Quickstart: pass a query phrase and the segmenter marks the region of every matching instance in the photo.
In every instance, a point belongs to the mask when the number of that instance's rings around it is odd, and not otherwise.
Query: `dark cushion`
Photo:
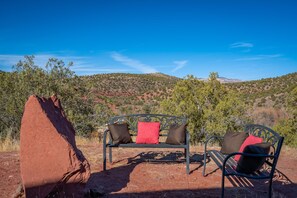
[[[225,154],[229,154],[234,152],[238,152],[242,144],[248,136],[248,133],[244,132],[227,132],[224,136],[223,142],[222,144],[221,153]]]
[[[250,174],[260,169],[264,163],[266,158],[267,157],[255,157],[241,156],[238,162],[236,169],[236,171],[248,174]],[[256,154],[269,154],[271,144],[266,142],[264,143],[260,143],[246,146],[243,152],[243,153]]]
[[[166,141],[167,144],[171,144],[176,145],[185,144],[186,130],[186,124],[183,124],[179,126],[177,125],[171,125],[170,127]]]
[[[121,124],[112,124],[108,125],[109,131],[110,129],[112,140],[113,140],[113,144],[122,144],[131,143],[132,141],[131,137],[129,133],[128,125],[125,123]]]

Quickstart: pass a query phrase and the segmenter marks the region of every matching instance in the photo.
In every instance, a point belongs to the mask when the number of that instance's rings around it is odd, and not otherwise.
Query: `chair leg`
[[[109,162],[112,163],[112,149],[113,148],[109,147]]]

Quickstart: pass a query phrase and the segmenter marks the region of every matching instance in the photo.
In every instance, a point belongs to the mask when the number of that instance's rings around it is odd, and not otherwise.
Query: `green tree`
[[[151,106],[149,104],[145,104],[143,107],[143,109],[144,113],[148,114],[151,113]]]
[[[161,102],[162,112],[178,115],[182,115],[187,117],[189,121],[188,127],[191,133],[191,141],[195,143],[202,140],[205,134],[203,133],[205,129],[209,134],[222,134],[229,130],[237,130],[245,119],[244,114],[245,110],[244,105],[235,93],[226,90],[226,88],[217,80],[218,74],[216,73],[211,73],[207,82],[203,82],[192,76],[188,76],[183,80],[178,82],[174,88],[172,97]]]
[[[63,107],[68,118],[73,124],[78,133],[84,135],[92,130],[93,123],[89,123],[88,116],[94,114],[92,99],[85,87],[84,82],[73,73],[70,68],[72,63],[65,65],[63,61],[53,58],[49,59],[45,67],[46,71],[34,63],[34,56],[25,56],[24,60],[19,61],[13,68],[13,72],[9,73],[1,73],[0,78],[1,81],[0,94],[1,105],[0,120],[1,137],[5,136],[6,131],[12,131],[13,138],[18,138],[19,134],[19,131],[24,105],[30,95],[35,95],[49,97],[54,94],[58,95],[59,99],[61,99]]]

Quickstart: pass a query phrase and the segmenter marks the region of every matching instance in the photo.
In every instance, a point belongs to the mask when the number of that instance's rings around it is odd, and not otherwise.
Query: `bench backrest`
[[[160,122],[160,132],[161,130],[160,136],[166,136],[169,129],[171,125],[178,125],[186,124],[188,120],[184,117],[179,117],[170,115],[156,114],[132,114],[130,115],[123,115],[110,118],[108,124],[112,124],[119,123],[119,124],[123,123],[127,123],[129,127],[129,130],[132,131],[131,135],[137,135],[137,127],[138,121],[149,122]],[[135,134],[132,133],[134,132]]]
[[[272,145],[276,147],[281,138],[281,136],[276,132],[269,128],[262,125],[252,124],[248,124],[247,126],[246,124],[244,131],[250,133],[248,134],[263,138],[264,143],[265,142],[268,142],[272,144]]]
[[[273,150],[271,154],[275,156],[274,158],[269,160],[271,162],[270,164],[272,167],[272,174],[274,170],[280,153],[284,138],[284,137],[281,136],[276,132],[269,128],[262,125],[252,124],[248,124],[250,125],[246,125],[244,131],[250,133],[248,134],[263,138],[263,142],[268,142],[272,144]]]

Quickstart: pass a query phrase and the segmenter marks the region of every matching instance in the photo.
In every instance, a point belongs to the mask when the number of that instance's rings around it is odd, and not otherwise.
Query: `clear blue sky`
[[[56,57],[62,59],[66,62],[73,61],[74,65],[73,69],[78,75],[119,72],[142,73],[160,72],[170,75],[181,77],[191,74],[197,77],[205,78],[213,71],[218,72],[220,76],[245,80],[251,80],[278,76],[297,71],[297,1],[276,0],[216,0],[104,0],[90,1],[64,0],[58,1],[0,0],[0,70],[11,71],[11,67],[24,55],[35,55],[37,64],[43,66],[49,57]]]

